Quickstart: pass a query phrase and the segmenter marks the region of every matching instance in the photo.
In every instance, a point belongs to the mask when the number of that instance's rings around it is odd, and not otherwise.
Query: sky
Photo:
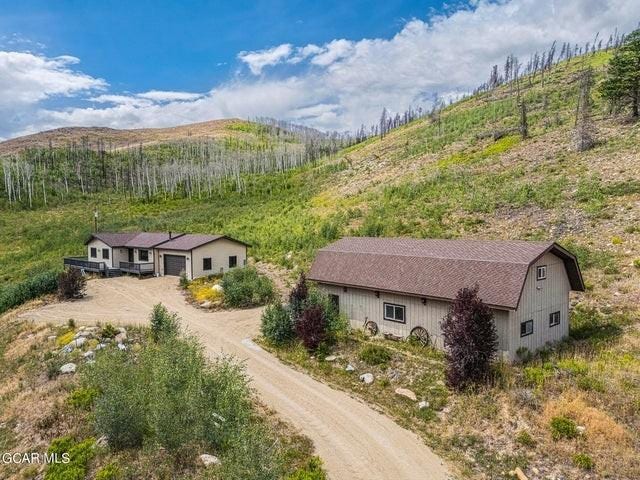
[[[48,129],[67,126],[103,126],[115,128],[163,127],[221,118],[269,116],[328,130],[353,130],[375,122],[384,106],[392,112],[429,104],[436,94],[446,98],[468,92],[486,80],[492,64],[502,64],[507,54],[515,54],[526,60],[531,53],[548,49],[553,41],[585,44],[597,34],[606,38],[614,31],[630,32],[640,22],[640,0],[473,0],[465,2],[417,1],[293,1],[262,0],[250,2],[176,1],[8,1],[0,0],[0,140]]]

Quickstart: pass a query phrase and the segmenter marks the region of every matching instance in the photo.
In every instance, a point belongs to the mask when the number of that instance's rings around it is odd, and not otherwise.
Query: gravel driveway
[[[145,323],[153,305],[160,302],[179,314],[185,326],[199,337],[210,355],[231,354],[245,361],[253,385],[263,401],[312,439],[332,479],[401,480],[417,479],[428,480],[447,479],[449,475],[446,465],[413,433],[400,427],[390,419],[343,392],[335,390],[283,364],[249,340],[258,333],[261,309],[242,310],[212,313],[199,310],[186,303],[178,289],[176,277],[164,277],[141,280],[130,277],[110,278],[88,281],[87,296],[79,301],[51,304],[23,313],[21,317],[39,321],[58,323],[73,317],[78,323],[110,322],[114,324],[128,324]]]

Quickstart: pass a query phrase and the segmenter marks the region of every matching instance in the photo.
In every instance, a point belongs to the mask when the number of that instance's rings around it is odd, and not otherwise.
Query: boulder
[[[403,396],[413,401],[417,401],[417,399],[416,394],[412,391],[408,389],[402,388],[396,388],[394,392],[398,395]]]
[[[59,370],[61,374],[71,374],[75,373],[76,369],[76,364],[74,363],[68,363],[63,365],[62,365]]]
[[[96,345],[95,350],[99,350],[103,349],[107,347],[107,344],[105,343],[98,343],[100,344]]]
[[[92,350],[89,350],[83,354],[83,357],[86,359],[90,359],[94,358],[95,354],[96,353]]]
[[[81,347],[86,343],[87,339],[86,337],[79,337],[69,342],[65,348],[69,346],[70,346],[74,347],[71,349]]]
[[[114,337],[114,341],[120,344],[127,340],[127,336],[126,332],[120,332]]]
[[[578,426],[576,427],[578,434],[583,435],[584,435],[586,431],[586,427],[584,426]]]
[[[211,308],[212,304],[212,302],[208,300],[201,303],[200,306],[204,308]]]
[[[373,383],[374,379],[374,375],[370,373],[366,373],[361,375],[360,375],[359,379],[366,384],[370,384]]]
[[[418,403],[418,407],[420,410],[425,409],[429,407],[429,402],[423,400]]]
[[[127,349],[126,345],[122,344],[123,343],[118,343],[117,346],[119,350],[123,351],[127,350]]]
[[[336,361],[337,357],[336,355],[328,355],[330,356],[326,356],[324,360],[327,362],[332,362]]]
[[[222,464],[218,457],[208,454],[203,454],[199,456],[199,458],[200,462],[206,467],[214,466]]]
[[[223,289],[222,285],[218,284],[216,284],[211,287],[211,289],[214,291],[219,292],[223,292],[224,289]]]
[[[354,367],[350,364],[348,364],[345,369],[346,370],[344,371],[351,372],[355,371],[355,367]]]

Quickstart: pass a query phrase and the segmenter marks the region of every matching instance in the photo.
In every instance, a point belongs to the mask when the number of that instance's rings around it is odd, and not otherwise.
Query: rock
[[[402,388],[396,388],[395,393],[398,395],[403,396],[413,401],[417,401],[417,399],[416,394],[412,391],[408,389]]]
[[[75,373],[76,369],[76,364],[74,363],[68,363],[63,365],[62,365],[59,370],[61,374],[71,374]]]
[[[84,337],[80,337],[78,338],[73,340],[66,345],[65,348],[70,347],[72,347],[71,350],[80,347],[86,343],[87,339]]]
[[[423,401],[425,400],[418,402],[418,407],[420,410],[428,408],[430,404],[429,403],[428,401]]]
[[[54,341],[58,338],[57,337],[56,335],[50,335],[52,336],[48,336],[47,339],[49,341]]]
[[[208,300],[201,303],[200,304],[201,307],[206,308],[210,308],[212,306],[212,302]]]
[[[327,362],[332,362],[336,361],[337,357],[336,355],[329,355],[331,356],[326,356],[324,360]]]
[[[120,332],[114,337],[114,341],[119,344],[123,343],[127,339],[127,335],[126,332]]]
[[[206,467],[214,466],[219,464],[220,466],[221,462],[218,457],[208,454],[203,454],[199,456],[199,458],[200,462]]]
[[[344,371],[351,372],[355,371],[355,367],[354,367],[350,364],[348,364],[345,369],[346,370]]]
[[[96,353],[92,350],[89,350],[83,354],[83,357],[86,359],[90,359],[94,358],[95,354]]]
[[[373,383],[374,379],[374,375],[370,373],[366,373],[361,375],[360,375],[359,379],[366,384],[370,384]]]
[[[578,434],[583,435],[584,435],[586,431],[586,427],[584,426],[578,426],[576,427]]]
[[[127,350],[127,349],[126,345],[122,344],[123,343],[118,343],[117,346],[119,350],[123,351]]]
[[[108,445],[108,441],[107,437],[103,435],[96,440],[95,445],[98,447],[105,447]]]
[[[223,290],[223,286],[219,284],[216,284],[214,285],[210,288],[214,291],[222,293],[224,289]]]
[[[396,370],[390,370],[388,373],[388,377],[390,380],[397,381],[401,376],[400,372],[399,372]]]
[[[103,349],[107,347],[107,344],[105,343],[98,343],[100,344],[96,345],[95,350],[99,350]]]
[[[77,339],[84,337],[86,338],[88,337],[92,337],[93,335],[93,333],[89,331],[83,330],[84,331],[80,331],[75,334],[74,338]]]

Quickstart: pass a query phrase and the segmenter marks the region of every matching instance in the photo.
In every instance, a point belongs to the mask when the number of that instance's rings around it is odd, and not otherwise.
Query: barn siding
[[[569,334],[569,300],[570,284],[563,261],[558,257],[548,252],[530,267],[517,311],[511,311],[511,331],[510,342],[512,355],[515,355],[519,347],[525,347],[532,352],[544,346],[549,342],[556,342]],[[533,319],[533,334],[520,338],[520,322]],[[539,265],[547,265],[547,279],[536,281],[536,270]],[[554,327],[549,327],[549,315],[556,311],[560,311],[560,324]]]
[[[352,328],[362,328],[367,321],[373,321],[377,323],[380,334],[387,333],[402,337],[408,336],[415,327],[421,326],[429,332],[433,344],[439,348],[443,348],[443,342],[440,327],[440,323],[448,311],[450,302],[427,299],[424,305],[421,298],[405,295],[380,292],[377,298],[374,291],[348,287],[345,292],[343,287],[324,284],[320,284],[320,288],[329,294],[339,295],[340,312],[345,314],[349,318]],[[495,321],[499,339],[499,348],[501,352],[508,350],[509,328],[509,312],[501,310],[494,310]],[[392,303],[406,306],[405,312],[406,324],[384,320],[383,308],[385,303]]]

